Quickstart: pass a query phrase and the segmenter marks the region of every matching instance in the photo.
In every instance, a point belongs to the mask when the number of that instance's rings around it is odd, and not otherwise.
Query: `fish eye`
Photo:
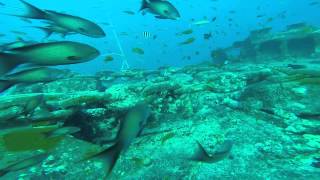
[[[168,10],[164,10],[164,12],[165,14],[169,14],[169,11]]]

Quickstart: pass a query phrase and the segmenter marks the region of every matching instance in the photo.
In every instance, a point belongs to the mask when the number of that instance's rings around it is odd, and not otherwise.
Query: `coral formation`
[[[77,162],[88,153],[100,145],[104,146],[113,141],[121,121],[128,110],[136,104],[143,101],[148,102],[152,109],[152,117],[141,135],[128,151],[121,156],[116,166],[111,178],[116,179],[129,179],[143,177],[147,179],[171,178],[178,179],[186,176],[207,179],[222,177],[235,176],[247,179],[258,179],[264,177],[282,178],[316,179],[320,174],[314,167],[310,166],[310,160],[315,156],[319,156],[319,112],[320,104],[312,99],[318,99],[319,85],[307,84],[301,84],[299,79],[292,79],[292,75],[283,69],[277,64],[266,66],[260,65],[236,64],[221,68],[205,64],[201,65],[182,68],[163,68],[154,71],[132,70],[124,72],[101,72],[92,77],[85,77],[77,76],[44,84],[37,84],[13,88],[1,97],[0,123],[9,127],[12,123],[24,125],[31,124],[36,127],[45,124],[63,123],[67,125],[75,125],[81,128],[80,132],[64,139],[42,164],[26,171],[18,177],[31,178],[41,178],[45,176],[58,179],[62,177],[72,179],[82,175],[92,179],[97,178],[104,173],[98,162],[89,161]],[[231,139],[235,143],[229,158],[215,164],[210,164],[187,161],[196,146],[199,140],[209,152],[213,152],[216,146],[226,139]],[[4,155],[10,152],[2,151],[1,162],[6,162],[13,158],[22,157],[25,153],[21,152],[13,157]],[[36,89],[36,93],[29,93]],[[295,164],[294,169],[291,164]]]

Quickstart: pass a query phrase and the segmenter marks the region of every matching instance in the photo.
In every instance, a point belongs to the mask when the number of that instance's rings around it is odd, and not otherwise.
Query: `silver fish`
[[[25,70],[19,72],[4,76],[5,77],[0,78],[0,92],[1,92],[7,89],[16,84],[22,83],[25,84],[30,84],[42,82],[48,82],[64,78],[67,78],[68,74],[69,73],[63,70],[45,67],[36,67],[38,68],[33,68]]]
[[[26,7],[28,9],[28,13],[24,15],[14,15],[16,16],[33,19],[40,19],[47,20],[54,23],[56,25],[69,30],[70,31],[85,35],[91,37],[105,37],[105,33],[101,27],[100,27],[95,23],[86,19],[79,17],[71,15],[60,13],[54,11],[48,10],[42,10],[28,3],[23,0],[20,0]]]
[[[76,42],[68,41],[61,41],[59,42],[40,43],[21,47],[20,48],[10,49],[10,51],[0,52],[0,76],[7,73],[12,70],[17,66],[21,64],[29,63],[39,65],[55,65],[72,64],[84,62],[91,60],[95,58],[101,53],[95,48],[86,44]]]
[[[13,172],[28,168],[38,164],[44,160],[48,157],[48,155],[47,153],[43,153],[21,160],[16,162],[6,167],[7,168],[0,169],[0,177],[4,176],[5,175],[10,172]]]
[[[155,17],[159,19],[168,19],[177,20],[181,17],[179,12],[178,11],[169,1],[157,0],[143,0],[142,3],[142,7],[141,5],[140,11],[144,10],[148,10],[148,12],[149,12],[156,15]]]
[[[120,153],[126,150],[134,140],[137,136],[139,136],[143,129],[146,123],[151,111],[149,107],[145,104],[139,104],[130,110],[123,121],[121,122],[120,127],[120,128],[117,135],[116,142],[114,145],[107,149],[94,156],[95,159],[99,159],[104,161],[104,165],[107,171],[108,176],[111,172],[116,162],[120,155]]]

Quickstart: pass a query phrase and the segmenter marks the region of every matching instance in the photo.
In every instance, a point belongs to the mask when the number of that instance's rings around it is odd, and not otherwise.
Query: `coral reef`
[[[41,164],[28,169],[7,174],[5,178],[56,179],[100,179],[105,172],[97,161],[80,161],[87,154],[109,144],[115,137],[120,122],[128,110],[141,101],[147,102],[152,110],[152,115],[141,135],[126,152],[121,155],[110,178],[115,179],[183,179],[187,177],[194,179],[218,179],[222,177],[228,179],[266,179],[317,179],[320,175],[319,169],[311,166],[312,158],[320,156],[320,118],[319,114],[320,104],[317,100],[320,86],[313,83],[301,83],[301,74],[305,74],[301,70],[299,78],[294,78],[287,67],[278,64],[260,65],[252,65],[238,63],[218,68],[208,64],[190,66],[182,68],[162,68],[154,71],[132,70],[121,72],[101,72],[91,77],[75,76],[67,79],[12,88],[0,97],[0,119],[1,127],[23,126],[28,125],[38,126],[58,123],[80,127],[82,131],[64,139],[51,153],[49,157]],[[195,162],[188,159],[195,149],[199,140],[209,152],[214,152],[216,146],[227,139],[232,140],[234,145],[228,158],[214,164]],[[0,166],[31,152],[9,153],[0,145]]]

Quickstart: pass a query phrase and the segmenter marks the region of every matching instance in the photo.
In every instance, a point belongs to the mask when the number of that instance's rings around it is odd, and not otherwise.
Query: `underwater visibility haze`
[[[319,0],[258,0],[254,1],[224,0],[73,0],[64,1],[44,0],[0,0],[0,180],[24,179],[29,180],[54,180],[145,179],[282,179],[318,180],[320,176],[320,57],[320,41]]]

